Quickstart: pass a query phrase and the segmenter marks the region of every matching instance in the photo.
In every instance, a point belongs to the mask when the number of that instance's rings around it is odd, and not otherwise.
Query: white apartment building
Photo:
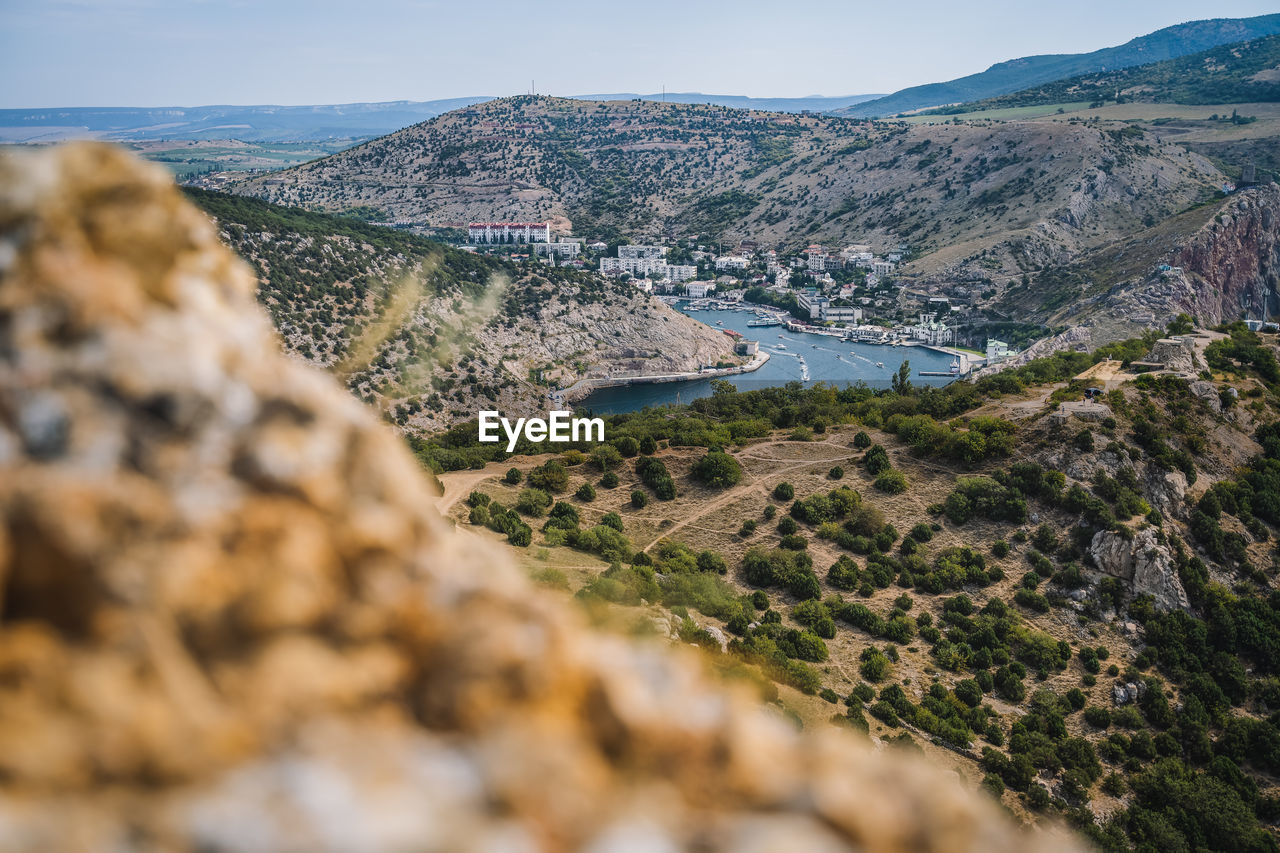
[[[844,261],[837,256],[833,256],[819,253],[811,253],[808,258],[807,267],[810,271],[818,272],[835,271],[842,269],[844,265]]]
[[[600,273],[605,274],[613,274],[628,273],[637,277],[644,277],[667,265],[659,258],[619,258],[605,257],[600,259]]]
[[[694,265],[679,265],[665,264],[660,267],[660,271],[664,273],[664,278],[668,279],[675,282],[682,282],[697,278],[698,268]]]
[[[507,222],[478,222],[468,224],[468,235],[471,243],[492,244],[530,243],[540,242],[549,243],[551,239],[551,231],[549,223]]]
[[[891,262],[887,261],[874,261],[871,265],[872,272],[881,277],[891,275],[895,265]]]
[[[678,282],[686,281],[697,277],[697,267],[692,265],[672,265],[665,263],[659,255],[658,257],[617,258],[607,257],[600,259],[600,273],[607,275],[615,275],[626,273],[638,278],[646,277],[656,273],[663,279]]]
[[[715,289],[714,283],[708,282],[690,282],[685,285],[685,293],[688,297],[695,298],[704,298]]]
[[[665,256],[669,248],[664,246],[642,245],[620,245],[618,248],[618,257],[625,259],[660,258]]]
[[[541,242],[533,244],[534,254],[550,256],[555,255],[564,258],[575,257],[581,254],[581,243],[579,242],[561,240],[553,243]]]

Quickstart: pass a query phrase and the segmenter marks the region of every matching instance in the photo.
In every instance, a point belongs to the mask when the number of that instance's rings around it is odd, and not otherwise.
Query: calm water
[[[912,383],[942,385],[951,381],[950,377],[920,377],[918,371],[948,371],[952,357],[921,347],[901,347],[847,343],[831,337],[789,331],[782,327],[748,327],[747,322],[756,318],[751,313],[719,310],[687,310],[681,307],[685,313],[717,329],[732,329],[760,342],[762,349],[770,352],[770,360],[758,371],[725,378],[739,389],[749,390],[801,381],[806,366],[809,384],[820,382],[842,386],[863,382],[872,387],[889,387],[892,375],[903,361],[909,361]],[[628,412],[676,402],[685,403],[712,394],[710,378],[681,382],[608,388],[593,393],[579,404],[601,414]],[[883,362],[884,368],[875,367],[877,362]]]

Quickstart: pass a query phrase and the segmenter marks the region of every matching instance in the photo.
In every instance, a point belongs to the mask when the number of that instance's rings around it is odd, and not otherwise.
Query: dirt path
[[[440,475],[439,479],[443,487],[443,493],[437,500],[436,509],[443,516],[447,516],[453,505],[470,494],[472,490],[483,481],[492,477],[493,473],[486,465],[486,469],[449,472]]]
[[[743,481],[711,501],[702,503],[695,512],[666,529],[643,549],[646,553],[659,541],[687,527],[695,526],[697,522],[727,505],[752,494],[768,496],[770,490],[765,486],[765,477],[757,478],[744,471]],[[839,455],[826,459],[811,459],[799,460],[769,472],[768,478],[772,479],[802,468],[833,463],[848,459],[853,453],[852,449],[827,439],[813,444],[827,446],[839,451]],[[784,439],[777,439],[750,446],[736,456],[742,458],[775,463],[782,461],[775,456],[761,456],[757,451],[794,443]]]

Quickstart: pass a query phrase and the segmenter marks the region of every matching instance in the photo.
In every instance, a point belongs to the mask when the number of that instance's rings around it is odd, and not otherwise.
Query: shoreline
[[[639,385],[672,383],[703,379],[712,379],[754,372],[764,366],[770,360],[770,354],[761,348],[748,363],[728,368],[714,368],[698,371],[667,374],[645,374],[634,376],[579,379],[572,385],[558,392],[552,392],[551,397],[565,403],[575,403],[589,396],[592,392],[606,388]]]

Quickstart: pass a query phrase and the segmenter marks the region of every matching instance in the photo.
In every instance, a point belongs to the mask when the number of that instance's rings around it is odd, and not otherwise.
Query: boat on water
[[[961,371],[961,364],[958,358],[954,359],[949,368],[950,373],[958,375]]]
[[[785,344],[780,343],[776,345],[776,349],[782,350],[786,350],[787,348]]]
[[[878,368],[882,368],[884,367],[884,363],[882,362],[876,362],[875,365]]]

